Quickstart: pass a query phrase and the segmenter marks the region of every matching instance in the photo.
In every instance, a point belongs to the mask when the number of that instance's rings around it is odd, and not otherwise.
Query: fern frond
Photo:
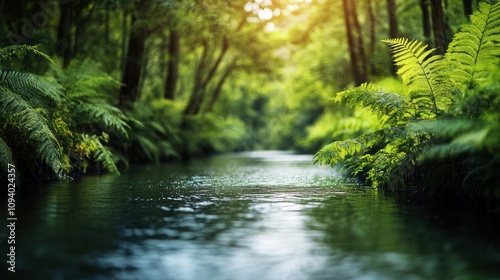
[[[138,135],[137,134],[136,139],[143,153],[150,161],[157,162],[159,161],[160,153],[160,151],[157,145],[147,137],[142,135]]]
[[[15,121],[20,133],[26,135],[27,141],[33,143],[35,147],[37,156],[48,166],[50,167],[59,178],[63,178],[65,170],[61,161],[61,156],[58,142],[48,126],[45,118],[22,97],[4,87],[0,87],[0,113],[11,116]]]
[[[485,140],[489,133],[489,128],[484,128],[484,129],[472,131],[463,134],[459,136],[452,141],[448,143],[437,145],[432,146],[427,150],[422,153],[418,158],[418,160],[426,160],[443,159],[453,157],[464,153],[476,151],[484,147]]]
[[[353,106],[361,106],[369,108],[369,109],[380,117],[387,116],[389,120],[396,120],[402,117],[407,111],[408,102],[405,96],[398,94],[387,92],[377,87],[371,83],[364,83],[358,87],[340,92],[337,95],[336,100]]]
[[[106,89],[119,87],[121,83],[103,70],[98,62],[87,59],[82,61],[78,60],[73,60],[67,68],[63,68],[61,62],[56,63],[51,69],[53,75],[57,77],[58,81],[63,85],[66,90],[68,99],[102,99],[110,102],[111,95],[109,95]]]
[[[415,40],[410,41],[406,38],[396,38],[394,39],[381,40],[391,48],[395,64],[399,67],[398,73],[402,78],[404,85],[407,86],[412,101],[417,107],[420,112],[428,111],[431,117],[440,115],[440,113],[446,110],[451,103],[451,88],[444,74],[445,65],[442,61],[442,56],[436,55],[430,56],[435,49],[427,49],[427,45]]]
[[[347,159],[355,155],[363,152],[366,148],[364,141],[359,138],[354,138],[341,141],[337,141],[330,144],[324,147],[314,155],[314,164],[319,163],[325,165],[335,166],[336,164],[344,162]]]
[[[0,87],[4,87],[22,96],[24,99],[29,101],[33,106],[37,107],[47,102],[60,103],[62,99],[61,88],[56,84],[48,82],[45,82],[32,74],[13,71],[5,71],[0,68]]]
[[[102,136],[83,134],[77,134],[78,142],[74,147],[75,153],[79,155],[82,162],[83,173],[91,163],[88,160],[95,163],[99,163],[106,171],[111,173],[120,174],[120,173],[115,163],[115,161],[112,151],[103,144],[101,140],[106,142],[108,135],[104,133]]]
[[[473,129],[478,126],[478,122],[470,120],[462,119],[454,119],[448,120],[442,119],[444,120],[421,121],[421,122],[412,123],[408,125],[408,131],[414,133],[429,133],[435,136],[440,137],[446,137],[448,138],[455,137],[459,134]]]
[[[19,58],[19,59],[23,59],[28,53],[33,53],[44,58],[53,63],[52,59],[46,54],[38,49],[38,46],[22,45],[11,45],[13,46],[9,46],[2,48],[0,48],[0,62],[8,60],[10,60],[15,56]]]
[[[83,124],[91,124],[102,123],[107,128],[112,128],[116,129],[119,133],[128,138],[128,131],[130,128],[126,121],[126,117],[120,109],[104,102],[100,102],[95,104],[87,102],[78,102],[74,109],[73,113],[79,117],[78,123]]]
[[[488,4],[480,1],[478,10],[470,17],[471,23],[462,27],[460,31],[454,37],[448,48],[446,56],[453,64],[453,71],[450,77],[453,81],[456,87],[463,91],[481,83],[484,78],[488,76],[488,66],[497,65],[500,61],[500,1],[493,4]]]
[[[11,164],[13,163],[12,152],[10,148],[4,140],[0,137],[0,167],[2,168],[2,172],[1,170],[0,173],[4,173],[9,163]]]
[[[106,171],[111,173],[120,174],[120,173],[115,163],[114,157],[112,152],[107,148],[97,139],[97,148],[93,155],[96,161],[100,163]]]

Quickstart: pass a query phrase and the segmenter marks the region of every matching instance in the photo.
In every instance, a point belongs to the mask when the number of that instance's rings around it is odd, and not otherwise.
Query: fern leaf
[[[130,129],[129,125],[127,124],[125,115],[123,114],[121,110],[109,104],[102,102],[94,104],[87,102],[82,102],[76,106],[74,111],[75,115],[81,118],[77,121],[82,124],[90,123],[88,124],[100,123],[104,124],[108,128],[113,128],[115,129],[124,136],[128,138],[128,129]]]
[[[3,87],[0,87],[0,113],[12,116],[16,121],[16,125],[19,127],[20,133],[25,134],[29,142],[33,143],[36,148],[36,153],[39,158],[52,169],[59,178],[63,178],[65,170],[61,161],[61,157],[58,143],[55,137],[49,128],[46,119],[36,110],[21,96]]]
[[[370,83],[365,83],[360,86],[353,89],[343,91],[337,94],[337,100],[353,106],[360,105],[369,109],[380,117],[387,116],[389,120],[397,120],[405,114],[407,110],[408,102],[405,96],[398,94],[386,92]]]
[[[337,141],[330,144],[324,147],[318,152],[314,155],[314,163],[319,163],[325,165],[335,166],[336,164],[340,163],[353,156],[360,153],[366,149],[364,142],[359,138],[350,139],[341,141]]]
[[[112,152],[103,145],[99,140],[100,139],[96,139],[97,144],[97,148],[93,155],[96,161],[100,163],[104,168],[107,172],[118,174],[120,174],[120,173],[115,163]]]
[[[447,120],[443,120],[421,121],[423,122],[412,123],[408,125],[408,131],[414,133],[429,133],[435,136],[441,137],[445,137],[449,138],[457,136],[459,134],[473,129],[479,125],[478,122],[469,120],[461,119]]]
[[[463,134],[459,136],[452,141],[448,143],[443,144],[435,145],[424,151],[418,158],[419,161],[433,159],[443,159],[448,158],[469,152],[477,151],[479,149],[483,148],[485,140],[490,131],[489,132],[489,127],[478,131],[471,131]]]
[[[448,48],[446,56],[453,64],[454,71],[450,77],[453,81],[456,87],[463,91],[473,87],[484,79],[488,74],[487,68],[492,65],[498,65],[500,61],[500,1],[493,4],[488,4],[480,1],[479,8],[471,17],[471,23],[462,27],[460,31],[454,37]]]
[[[159,160],[160,152],[158,146],[152,141],[147,137],[140,135],[139,134],[136,138],[138,142],[138,143],[142,150],[144,155],[150,160],[154,162],[158,162]]]
[[[444,74],[445,65],[442,62],[442,57],[438,55],[430,56],[435,49],[427,49],[427,45],[415,40],[410,41],[406,38],[395,38],[381,41],[388,44],[392,51],[395,64],[399,67],[398,73],[402,78],[404,85],[408,88],[412,102],[422,111],[428,111],[433,115],[438,116],[441,112],[446,110],[451,103],[451,87],[446,81]]]
[[[0,172],[1,173],[8,169],[7,168],[8,164],[10,163],[12,164],[13,162],[11,149],[10,148],[4,140],[0,137],[0,167],[2,168],[2,172]]]
[[[4,87],[10,89],[11,91],[21,95],[25,100],[29,100],[33,106],[37,107],[46,102],[60,103],[62,99],[61,92],[61,88],[56,84],[48,82],[45,82],[32,74],[13,71],[5,71],[0,68],[0,87]]]
[[[21,59],[25,57],[30,52],[42,57],[53,63],[52,59],[46,54],[42,52],[38,49],[38,46],[22,45],[12,45],[14,46],[9,46],[2,48],[0,48],[0,61],[11,60],[11,58],[15,56]]]

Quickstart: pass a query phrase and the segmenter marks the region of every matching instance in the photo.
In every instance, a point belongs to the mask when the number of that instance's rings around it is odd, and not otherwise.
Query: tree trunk
[[[442,54],[446,53],[447,46],[447,42],[445,32],[444,15],[443,11],[442,0],[431,0],[433,29],[434,37],[435,41],[435,45],[437,49],[437,53]]]
[[[75,26],[75,30],[73,36],[73,52],[72,50],[71,55],[70,60],[71,58],[72,57],[76,57],[78,52],[79,42],[81,32],[82,24],[79,24],[79,23],[77,19]]]
[[[206,60],[208,51],[208,45],[206,44],[200,64],[196,72],[195,79],[195,84],[188,104],[185,110],[185,114],[197,115],[201,110],[202,105],[204,100],[206,89],[208,85],[213,78],[226,54],[229,47],[229,44],[227,38],[223,38],[221,49],[219,54],[216,60],[210,68],[207,74],[203,79],[202,73],[206,71],[205,64]]]
[[[180,52],[180,36],[178,32],[174,30],[171,30],[170,34],[168,50],[169,54],[167,75],[165,83],[165,98],[172,100],[176,99],[175,98],[175,92],[178,79],[179,72]]]
[[[208,42],[204,41],[203,46],[202,54],[194,72],[195,73],[193,86],[189,100],[187,105],[184,110],[184,115],[189,115],[194,114],[197,100],[201,97],[197,96],[201,94],[201,81],[203,72],[205,68],[206,63],[209,49]]]
[[[108,43],[109,43],[110,33],[110,5],[110,1],[106,1],[105,6],[104,13],[104,32],[105,42]]]
[[[5,0],[0,0],[0,19],[3,18],[3,12],[4,8]]]
[[[397,38],[399,35],[398,29],[398,25],[396,11],[396,5],[395,0],[387,0],[387,6],[389,21],[389,38]],[[397,68],[395,64],[391,62],[391,71],[394,76],[397,72]]]
[[[357,86],[361,85],[364,82],[359,64],[359,59],[358,54],[356,50],[356,46],[355,39],[353,35],[352,25],[351,20],[352,17],[349,0],[342,0],[343,6],[344,16],[348,46],[351,63],[352,71],[355,84]]]
[[[376,41],[376,33],[377,21],[373,6],[372,0],[368,0],[366,4],[366,11],[369,21],[369,39],[370,37],[369,44],[368,48],[369,50],[369,55],[371,58],[374,54]]]
[[[233,61],[226,69],[223,74],[220,78],[213,92],[210,100],[206,109],[207,113],[208,112],[212,111],[214,106],[220,95],[222,88],[222,87],[226,80],[229,76],[233,69],[236,63],[236,60],[233,60]]]
[[[120,106],[127,109],[130,109],[135,101],[140,97],[140,84],[141,72],[145,53],[146,31],[144,27],[139,27],[130,31],[130,36],[128,45],[128,49],[125,63],[125,67],[122,79],[122,86],[120,92]],[[132,18],[132,25],[137,22],[134,15]]]
[[[66,68],[69,64],[71,56],[71,34],[70,32],[72,24],[72,6],[71,2],[67,3],[63,0],[59,0],[60,17],[57,36],[56,45],[56,54],[63,58],[63,67]]]
[[[387,0],[387,4],[389,20],[389,34],[390,38],[396,38],[399,36],[398,33],[398,25],[396,13],[396,5],[395,0]]]
[[[463,0],[464,14],[468,17],[473,13],[473,9],[472,4],[473,4],[473,0]]]
[[[123,11],[122,26],[122,33],[121,52],[121,63],[120,68],[123,74],[125,71],[125,64],[127,55],[127,51],[128,33],[128,15],[126,10]]]
[[[423,34],[425,38],[425,43],[430,46],[431,40],[430,41],[431,34],[431,26],[429,8],[429,0],[420,0],[420,5],[422,13],[422,20]]]
[[[365,54],[365,48],[363,38],[363,31],[360,24],[358,20],[357,7],[356,9],[355,1],[351,0],[350,2],[351,8],[351,18],[355,31],[353,35],[355,36],[355,49],[357,53],[358,57],[359,64],[358,66],[361,72],[363,82],[367,81],[367,76],[369,75],[368,70],[368,61]]]

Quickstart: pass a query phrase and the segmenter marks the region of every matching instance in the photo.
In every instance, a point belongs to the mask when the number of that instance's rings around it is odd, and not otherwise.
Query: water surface
[[[490,220],[458,212],[451,213],[431,211],[423,206],[400,205],[391,197],[378,194],[370,188],[357,187],[331,168],[311,165],[311,156],[272,151],[244,153],[214,157],[183,164],[178,163],[155,166],[134,167],[120,176],[87,177],[73,182],[62,182],[39,186],[24,186],[17,195],[17,279],[139,279],[206,280],[349,279],[500,279],[500,249],[498,225]],[[4,261],[7,249],[2,238],[1,250]],[[6,209],[6,199],[2,195],[1,208]],[[8,268],[2,260],[2,275]]]

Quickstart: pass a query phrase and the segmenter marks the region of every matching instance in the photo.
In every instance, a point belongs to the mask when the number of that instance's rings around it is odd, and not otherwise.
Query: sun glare
[[[255,0],[247,2],[244,6],[244,10],[249,13],[250,13],[254,16],[249,17],[247,21],[254,23],[259,23],[266,22],[265,32],[271,32],[275,30],[277,26],[275,22],[271,22],[273,18],[281,16],[289,16],[301,9],[307,4],[312,3],[312,0],[286,0],[278,1],[279,5],[270,0]]]

